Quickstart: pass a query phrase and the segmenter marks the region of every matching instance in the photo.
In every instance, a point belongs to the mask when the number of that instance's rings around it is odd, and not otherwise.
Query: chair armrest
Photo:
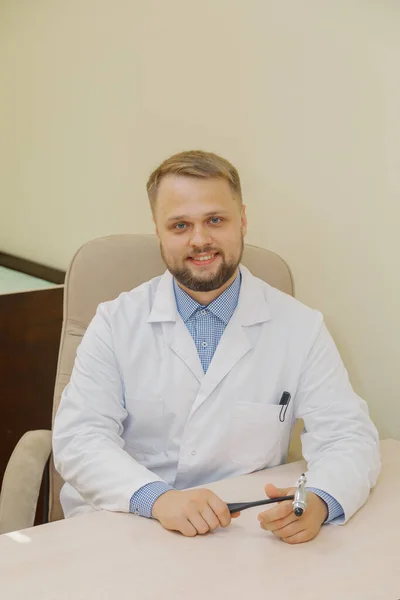
[[[304,428],[304,423],[302,419],[298,419],[292,433],[287,459],[286,463],[299,461],[304,459],[302,452],[301,438],[301,434]]]
[[[52,450],[52,432],[47,430],[37,430],[25,433],[17,444],[10,458],[4,476],[0,496],[0,534],[27,528],[33,526],[39,493],[44,470]]]

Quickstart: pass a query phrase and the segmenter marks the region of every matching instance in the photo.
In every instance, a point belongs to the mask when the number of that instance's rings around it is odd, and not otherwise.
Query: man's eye
[[[176,229],[180,231],[182,231],[186,228],[186,224],[184,223],[178,223],[173,227]]]
[[[213,224],[218,224],[223,220],[219,217],[214,217],[210,219],[210,222]]]

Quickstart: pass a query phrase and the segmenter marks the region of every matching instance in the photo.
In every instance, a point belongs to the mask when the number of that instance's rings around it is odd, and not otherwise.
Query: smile
[[[214,259],[218,256],[217,252],[216,254],[210,254],[194,257],[190,257],[189,260],[193,263],[199,265],[205,265],[209,264],[214,261]]]

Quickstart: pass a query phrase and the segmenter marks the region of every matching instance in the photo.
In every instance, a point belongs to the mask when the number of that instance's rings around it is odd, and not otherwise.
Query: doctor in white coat
[[[292,430],[297,419],[303,418],[302,451],[308,465],[308,506],[301,518],[294,515],[290,501],[258,514],[260,525],[288,543],[306,542],[316,536],[324,522],[345,523],[366,501],[380,471],[378,434],[368,415],[366,404],[353,390],[337,350],[325,326],[321,314],[258,279],[240,264],[247,224],[238,172],[227,160],[210,153],[191,151],[172,156],[151,174],[147,188],[161,250],[167,269],[165,274],[100,305],[80,345],[70,383],[66,386],[55,422],[53,444],[55,465],[65,482],[60,498],[66,518],[91,510],[123,511],[157,519],[166,528],[192,537],[231,523],[231,516],[225,502],[205,487],[193,490],[187,488],[285,463]],[[275,497],[291,493],[266,482],[266,495]]]

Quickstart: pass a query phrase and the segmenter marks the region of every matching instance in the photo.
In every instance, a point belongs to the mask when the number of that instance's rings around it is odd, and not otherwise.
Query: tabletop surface
[[[400,490],[400,441],[386,440],[381,445],[383,467],[379,481],[365,506],[344,526],[325,525],[315,540],[304,544],[288,545],[261,529],[256,516],[264,507],[247,510],[227,528],[192,538],[164,530],[158,522],[128,514],[99,512],[0,536],[0,597],[5,600],[100,600],[122,598],[146,600],[214,599],[245,600],[250,596],[254,598],[349,600],[400,600],[400,540],[398,518]],[[270,481],[280,487],[292,486],[304,468],[304,462],[298,462],[244,476],[207,485],[227,502],[261,499],[265,496],[263,488]]]

